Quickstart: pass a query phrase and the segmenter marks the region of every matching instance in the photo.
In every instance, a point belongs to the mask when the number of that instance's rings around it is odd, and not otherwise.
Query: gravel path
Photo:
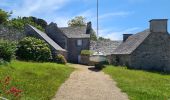
[[[124,93],[122,93],[118,87],[117,87],[115,82],[107,75],[102,72],[98,72],[92,71],[88,69],[89,67],[81,65],[71,65],[73,66],[77,69],[76,71],[72,73],[70,77],[60,88],[56,95],[52,100],[128,100],[128,96]]]

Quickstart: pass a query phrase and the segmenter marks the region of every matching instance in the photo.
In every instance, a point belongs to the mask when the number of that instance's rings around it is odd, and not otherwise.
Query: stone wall
[[[0,39],[3,39],[13,41],[18,41],[25,37],[25,36],[24,32],[18,30],[10,27],[6,27],[2,25],[0,25]]]
[[[132,60],[132,64],[131,67],[134,68],[139,69],[154,70],[165,71],[169,69],[170,67],[170,37],[168,33],[151,33],[139,47],[133,52],[131,56]]]
[[[109,63],[113,64],[114,65],[118,65],[125,66],[129,67],[127,66],[131,66],[131,55],[111,55],[111,57],[109,57]]]
[[[47,25],[46,31],[47,35],[54,41],[58,44],[64,49],[67,49],[67,38],[60,30],[59,28],[58,30],[57,24],[53,23],[51,23],[48,27]]]
[[[67,48],[68,52],[68,57],[69,61],[74,63],[78,63],[78,56],[80,56],[82,50],[89,50],[90,46],[90,42],[89,38],[83,38],[81,39],[83,43],[82,42],[82,46],[77,46],[77,40],[78,40],[80,39],[71,38],[69,39],[68,40],[68,45],[67,43],[68,47],[68,50]]]

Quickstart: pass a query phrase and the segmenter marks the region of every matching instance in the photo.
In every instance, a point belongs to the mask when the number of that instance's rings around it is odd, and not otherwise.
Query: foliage
[[[29,17],[24,17],[21,19],[27,20],[31,20],[31,21],[45,29],[47,25],[47,22],[45,20],[31,16]]]
[[[103,37],[100,37],[97,39],[102,41],[105,40],[109,40],[111,39],[107,39]]]
[[[10,62],[13,57],[14,57],[16,49],[16,44],[14,43],[12,43],[8,41],[4,40],[0,40],[0,58],[2,62],[3,60],[9,62]]]
[[[26,17],[17,17],[19,18],[14,18],[9,21],[8,20],[7,26],[15,28],[19,30],[24,30],[25,25],[29,24],[36,27],[37,28],[42,31],[46,30],[41,26],[34,22],[32,18],[30,17],[26,18],[28,17],[24,18]]]
[[[58,54],[55,59],[57,62],[58,63],[62,64],[66,64],[67,62],[67,61],[63,55],[59,54]]]
[[[74,27],[77,26],[86,26],[85,18],[81,16],[78,16],[73,19],[68,21],[68,26]]]
[[[93,54],[94,53],[90,50],[82,50],[81,53],[81,55],[85,55],[88,56]]]
[[[17,55],[18,58],[24,60],[41,61],[48,61],[52,58],[50,48],[49,50],[49,46],[46,42],[45,44],[45,41],[31,37],[27,37],[25,38],[19,42],[18,46]]]
[[[11,79],[12,81],[11,77],[7,76],[3,79],[5,80],[0,80],[0,96],[4,98],[4,99],[8,97],[12,97],[13,100],[19,100],[17,99],[21,98],[21,96],[22,90],[19,89],[13,86],[11,86],[11,82],[12,84]]]
[[[8,21],[9,17],[10,17],[11,13],[6,12],[1,9],[0,10],[0,24],[2,24]]]
[[[121,67],[107,66],[103,71],[111,76],[116,82],[119,88],[121,88],[122,91],[128,94],[130,100],[168,100],[170,97],[170,85],[169,87],[170,79],[170,75],[167,75],[162,73],[158,73],[148,72],[136,70],[130,70],[124,67]]]
[[[90,39],[94,41],[97,41],[97,36],[94,30],[90,35]]]
[[[14,81],[11,81],[11,86],[15,86],[23,91],[22,94],[21,99],[19,100],[49,100],[53,97],[55,96],[56,92],[61,85],[70,75],[74,68],[68,67],[68,65],[64,65],[53,63],[36,63],[26,62],[16,61],[12,61],[9,66],[0,67],[0,79],[1,79],[7,76],[12,77]],[[13,100],[12,96],[8,97],[9,100]]]

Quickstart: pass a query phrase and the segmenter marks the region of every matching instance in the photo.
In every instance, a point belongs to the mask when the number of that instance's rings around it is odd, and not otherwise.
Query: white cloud
[[[23,0],[18,2],[19,4],[12,7],[14,8],[11,9],[14,9],[14,15],[17,16],[28,16],[36,14],[42,14],[43,16],[43,13],[46,14],[54,11],[59,9],[63,6],[64,6],[65,3],[69,1],[67,0]],[[18,5],[20,4],[20,6]]]
[[[133,27],[135,28],[130,28],[120,31],[112,31],[111,29],[107,29],[101,30],[99,32],[99,36],[100,36],[111,39],[112,40],[122,40],[122,35],[126,33],[126,34],[130,34],[128,33],[133,34],[138,31],[139,31],[140,28],[138,27]]]
[[[99,19],[105,19],[111,17],[124,17],[129,15],[133,13],[131,12],[119,11],[121,12],[117,12],[107,13],[99,16]]]

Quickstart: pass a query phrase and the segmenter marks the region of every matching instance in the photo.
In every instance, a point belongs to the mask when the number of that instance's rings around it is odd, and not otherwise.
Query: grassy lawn
[[[130,70],[123,67],[117,67],[109,66],[102,70],[107,74],[108,74],[116,81],[119,88],[121,88],[122,91],[128,94],[130,100],[170,100],[170,75],[165,75],[157,73],[148,72],[136,70]]]
[[[16,61],[12,61],[10,65],[6,66],[0,66],[0,79],[2,79],[7,76],[10,76],[12,79],[10,85],[15,86],[23,91],[22,95],[21,100],[50,100],[55,94],[60,85],[66,80],[74,69],[70,67],[67,66],[69,65],[63,65],[52,63],[36,63],[26,62]],[[12,98],[10,97],[6,97],[11,100]]]

